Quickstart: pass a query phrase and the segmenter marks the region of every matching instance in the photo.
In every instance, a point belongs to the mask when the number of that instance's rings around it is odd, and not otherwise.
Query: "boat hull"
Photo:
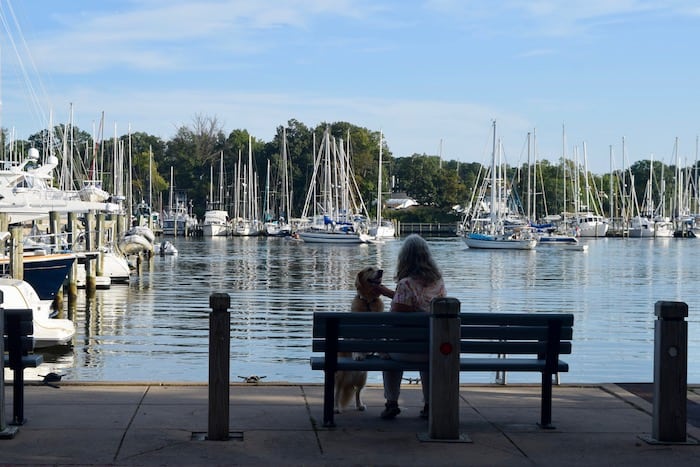
[[[228,226],[224,224],[205,223],[202,227],[203,236],[207,237],[224,236],[228,236],[229,232]]]
[[[327,232],[323,231],[319,232],[309,231],[298,231],[299,236],[304,242],[311,243],[343,244],[347,244],[347,245],[367,243],[370,238],[369,236],[352,232]]]
[[[4,278],[0,280],[0,290],[3,296],[3,307],[10,309],[32,309],[34,347],[41,348],[70,344],[76,332],[74,323],[69,319],[51,318],[51,300],[41,300],[28,282],[13,279]]]
[[[138,254],[142,252],[153,252],[153,246],[151,242],[146,238],[142,236],[137,234],[127,235],[120,241],[119,246],[124,253],[128,255],[134,255]]]
[[[500,238],[483,235],[474,236],[468,235],[462,238],[469,248],[476,249],[499,249],[522,250],[530,250],[534,249],[537,243],[537,239],[522,239]]]
[[[26,282],[34,289],[41,300],[53,300],[68,275],[69,271],[76,259],[76,255],[72,254],[49,254],[47,255],[25,255],[23,258],[23,280]],[[9,258],[0,258],[0,270],[3,275],[10,275],[10,269]]]

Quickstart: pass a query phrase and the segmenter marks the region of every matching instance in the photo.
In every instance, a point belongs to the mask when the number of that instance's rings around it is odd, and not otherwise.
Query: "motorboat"
[[[70,344],[76,332],[74,323],[69,319],[52,318],[51,300],[42,300],[31,285],[27,282],[20,279],[0,278],[0,290],[2,294],[2,307],[6,309],[31,309],[33,314],[33,332],[34,344],[36,348],[50,347]]]
[[[153,252],[153,244],[146,238],[138,234],[134,234],[128,235],[127,233],[119,242],[119,247],[122,252],[127,255],[135,255],[144,252]]]
[[[229,232],[228,213],[223,210],[209,210],[205,212],[203,224],[202,226],[203,236],[207,237],[222,236],[227,236]]]
[[[164,256],[168,255],[173,256],[178,254],[178,250],[171,242],[166,240],[160,243],[155,244],[154,249],[154,253],[161,256]]]
[[[143,252],[152,253],[153,251],[153,244],[155,240],[155,235],[151,229],[145,226],[133,226],[127,231],[119,242],[119,248],[125,255],[135,255]]]

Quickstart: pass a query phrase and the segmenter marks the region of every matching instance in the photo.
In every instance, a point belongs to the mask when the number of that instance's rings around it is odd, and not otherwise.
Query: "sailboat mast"
[[[214,166],[210,165],[210,182],[209,199],[209,203],[210,207],[207,209],[211,209],[213,205],[213,167]]]
[[[224,171],[223,150],[220,153],[220,162],[219,185],[219,192],[218,197],[219,209],[224,210]]]
[[[153,217],[151,213],[153,208],[152,193],[152,160],[153,158],[152,147],[153,146],[149,145],[149,177],[148,186],[149,191],[148,200],[149,214],[148,227],[152,229],[153,228],[152,221]]]
[[[270,215],[270,204],[269,200],[270,196],[270,160],[268,157],[267,162],[266,180],[265,189],[265,200],[263,220],[267,221],[272,219]]]
[[[490,210],[491,230],[494,231],[496,224],[498,215],[496,211],[496,204],[497,200],[496,191],[497,190],[496,183],[497,178],[496,173],[496,122],[494,119],[493,124],[493,132],[492,153],[491,176]]]
[[[531,158],[531,134],[532,133],[528,132],[527,137],[527,164],[528,168],[527,183],[527,215],[531,223],[534,221],[534,216],[532,211],[533,205],[532,200],[534,195],[532,192],[532,186],[531,182],[532,178],[532,166],[530,158]]]
[[[564,222],[566,222],[567,202],[566,198],[567,188],[566,173],[568,164],[566,158],[566,144],[565,127],[566,126],[562,125],[562,156],[564,165],[563,176],[563,216]]]
[[[282,163],[283,176],[282,191],[283,201],[281,204],[287,222],[291,222],[291,203],[289,189],[288,164],[287,144],[286,133],[286,128],[283,128],[283,140]]]
[[[382,216],[382,157],[383,135],[380,129],[379,147],[378,170],[377,209],[377,231],[378,233],[381,226]]]
[[[173,166],[171,166],[170,171],[170,180],[169,201],[169,210],[172,214],[173,206]]]

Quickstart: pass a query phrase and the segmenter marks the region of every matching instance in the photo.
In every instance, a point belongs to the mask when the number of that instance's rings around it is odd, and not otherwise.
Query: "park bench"
[[[431,325],[432,319],[442,316],[434,299],[432,313],[415,312],[409,313],[315,312],[313,316],[312,351],[324,355],[315,355],[310,358],[311,369],[325,371],[323,420],[324,426],[334,427],[334,373],[338,370],[353,370],[372,371],[395,370],[413,371],[428,370],[431,362],[437,362],[435,369],[431,368],[431,412],[445,413],[437,405],[451,398],[441,394],[435,394],[433,373],[455,381],[457,388],[451,392],[458,392],[459,376],[455,371],[541,372],[541,415],[539,425],[544,428],[551,428],[551,411],[553,378],[560,372],[568,372],[568,364],[559,359],[560,354],[570,354],[573,329],[573,315],[564,313],[459,313],[459,302],[455,299],[442,299],[456,304],[456,310],[453,314],[458,330],[453,330],[452,343],[435,333],[442,332],[439,325]],[[382,358],[382,353],[409,353],[430,355],[427,362],[404,361]],[[459,347],[459,354],[452,357],[455,361],[452,368],[445,373],[440,359],[452,352],[452,346]],[[351,357],[338,357],[338,352],[363,352],[371,355],[363,360],[355,360]],[[454,405],[451,409],[457,409],[458,394],[453,394]],[[431,346],[431,333],[435,334]]]
[[[37,368],[43,361],[43,356],[39,354],[33,354],[34,345],[33,332],[33,313],[31,309],[3,309],[0,313],[3,317],[3,355],[4,367],[10,368],[13,372],[13,425],[24,425],[24,368]]]

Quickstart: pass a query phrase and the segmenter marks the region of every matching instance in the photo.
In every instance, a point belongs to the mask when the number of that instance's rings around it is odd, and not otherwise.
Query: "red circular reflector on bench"
[[[444,355],[448,355],[451,354],[453,349],[451,344],[446,342],[444,343],[442,343],[439,348],[440,352]]]

